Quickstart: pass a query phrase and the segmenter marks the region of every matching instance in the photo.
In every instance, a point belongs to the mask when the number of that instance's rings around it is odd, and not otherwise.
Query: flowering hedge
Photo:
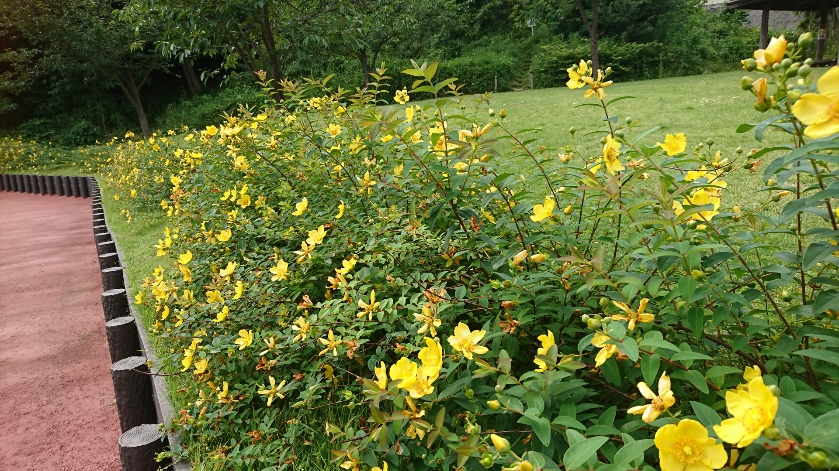
[[[569,69],[569,88],[580,88],[607,116],[600,156],[581,153],[573,128],[567,148],[549,149],[505,124],[505,112],[488,110],[488,96],[461,96],[453,80],[435,81],[435,63],[403,71],[416,79],[411,89],[388,94],[386,70],[378,70],[373,87],[355,94],[329,90],[327,82],[280,83],[285,100],[262,110],[244,110],[207,129],[114,144],[107,178],[129,218],[143,207],[160,207],[170,222],[155,249],[161,263],[135,300],[157,311],[153,330],[170,348],[169,367],[194,379],[183,392],[189,404],[174,427],[222,469],[293,469],[303,441],[330,440],[336,466],[349,470],[425,469],[602,470],[820,469],[838,466],[839,335],[833,321],[839,311],[835,164],[839,69],[833,68],[817,81],[799,53],[810,39],[804,36],[796,47],[779,38],[744,64],[764,77],[742,81],[772,116],[760,124],[740,126],[760,140],[767,127],[788,134],[790,143],[745,154],[689,141],[683,133],[663,136],[610,114],[608,71],[592,71],[585,61]],[[757,196],[784,208],[746,214],[726,198],[726,179],[734,173],[752,171],[774,151]],[[417,106],[409,101],[412,93],[432,93],[436,98]],[[340,410],[342,422],[326,422],[323,410]],[[393,95],[397,106],[381,105]]]

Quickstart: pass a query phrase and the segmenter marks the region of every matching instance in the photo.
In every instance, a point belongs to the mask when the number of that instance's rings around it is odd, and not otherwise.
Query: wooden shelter
[[[762,10],[760,48],[765,48],[768,44],[768,34],[769,12],[773,10],[778,11],[805,11],[810,12],[819,11],[819,30],[817,38],[816,60],[821,60],[824,52],[827,21],[830,9],[839,7],[839,0],[733,0],[726,3],[726,7],[733,9]]]

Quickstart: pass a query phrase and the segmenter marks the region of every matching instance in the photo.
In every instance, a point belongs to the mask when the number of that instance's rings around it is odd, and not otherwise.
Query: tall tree
[[[16,29],[25,39],[28,46],[15,51],[13,55],[13,72],[5,77],[9,81],[15,81],[23,87],[34,86],[44,77],[51,77],[57,80],[78,80],[87,83],[103,83],[119,87],[136,112],[142,132],[147,137],[151,135],[140,91],[147,82],[151,72],[163,66],[163,59],[152,50],[148,42],[137,39],[133,27],[119,18],[119,9],[109,2],[101,0],[7,0],[0,4],[1,29]],[[141,34],[141,39],[154,32],[145,29]]]

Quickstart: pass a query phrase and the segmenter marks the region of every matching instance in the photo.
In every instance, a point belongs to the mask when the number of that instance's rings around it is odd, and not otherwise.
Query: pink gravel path
[[[102,289],[92,228],[91,199],[0,192],[0,470],[39,470],[107,471],[120,469],[117,441],[120,433],[110,374],[110,362],[100,296]]]

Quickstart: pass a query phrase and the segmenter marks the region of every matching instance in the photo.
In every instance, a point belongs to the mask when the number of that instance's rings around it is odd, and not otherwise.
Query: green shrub
[[[463,84],[462,93],[478,94],[495,91],[495,78],[498,77],[498,92],[511,90],[511,81],[516,74],[521,72],[516,70],[514,63],[511,57],[502,54],[486,52],[482,54],[470,55],[448,60],[441,61],[437,72],[442,76],[459,78],[457,84]]]
[[[153,122],[153,127],[164,131],[172,129],[179,129],[185,126],[192,128],[201,128],[218,121],[223,114],[231,114],[241,106],[257,106],[265,102],[264,94],[254,86],[245,84],[235,84],[215,91],[209,91],[200,95],[191,95],[167,106]]]

